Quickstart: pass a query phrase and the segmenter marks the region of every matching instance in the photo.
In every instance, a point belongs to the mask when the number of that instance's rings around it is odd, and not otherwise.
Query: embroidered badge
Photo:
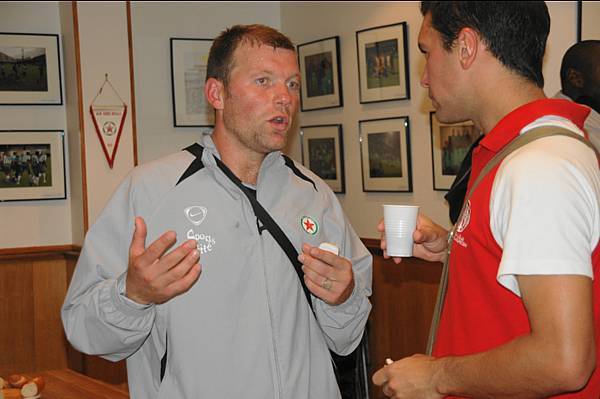
[[[471,207],[470,199],[466,204],[464,211],[461,218],[458,222],[456,233],[453,238],[454,242],[463,247],[467,248],[468,246],[462,233],[467,227],[470,221]]]
[[[465,230],[468,225],[470,221],[471,206],[470,199],[465,206],[465,209],[461,219],[457,227],[457,232],[461,233]]]
[[[300,223],[302,227],[305,232],[311,235],[315,235],[318,231],[318,225],[316,221],[312,218],[308,216],[304,216],[303,218],[302,216]]]

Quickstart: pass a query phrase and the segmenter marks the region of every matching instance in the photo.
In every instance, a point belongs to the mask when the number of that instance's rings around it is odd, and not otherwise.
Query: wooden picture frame
[[[360,145],[363,191],[368,192],[412,192],[412,179],[409,120],[408,116],[365,120],[359,120],[359,139]]]
[[[342,107],[343,103],[340,54],[339,51],[339,36],[331,37],[297,45],[299,63],[301,74],[301,111],[308,111],[331,108]]]
[[[59,36],[55,34],[18,33],[0,33],[0,105],[63,105],[62,92],[61,68]]]
[[[449,190],[456,176],[462,162],[464,158],[467,154],[472,144],[478,139],[481,134],[471,121],[452,124],[448,124],[440,123],[435,116],[435,112],[433,110],[430,114],[430,128],[431,138],[432,160],[433,189],[439,191]]]
[[[319,176],[335,193],[345,193],[345,183],[342,124],[331,124],[329,125],[319,125],[305,126],[300,128],[301,140],[302,164]]]
[[[359,70],[359,84],[360,104],[366,103],[410,99],[410,89],[407,38],[407,25],[405,21],[400,23],[365,29],[356,32],[357,57]]]
[[[171,72],[173,112],[173,121],[174,127],[214,127],[214,110],[204,96],[204,90],[208,57],[213,40],[209,39],[183,38],[170,38]]]
[[[0,130],[0,201],[17,201],[65,199],[66,197],[65,155],[64,150],[64,132],[60,130]]]

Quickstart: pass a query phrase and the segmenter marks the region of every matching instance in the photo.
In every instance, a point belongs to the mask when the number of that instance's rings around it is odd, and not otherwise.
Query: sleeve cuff
[[[330,305],[321,300],[317,300],[317,305],[316,303],[318,313],[322,313],[325,319],[320,318],[322,322],[335,325],[339,327],[345,325],[353,319],[361,310],[365,296],[359,286],[359,284],[356,284],[350,297],[344,302],[338,305]]]
[[[141,315],[145,313],[145,311],[153,307],[155,304],[140,304],[130,299],[125,295],[126,279],[126,271],[118,277],[117,281],[115,297],[115,303],[117,308],[125,313],[133,316],[137,315]]]

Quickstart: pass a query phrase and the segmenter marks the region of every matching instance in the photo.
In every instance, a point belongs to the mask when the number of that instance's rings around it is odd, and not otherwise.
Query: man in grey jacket
[[[201,138],[202,151],[190,149],[138,167],[125,179],[88,233],[61,313],[67,337],[77,349],[113,360],[127,359],[131,398],[340,398],[329,353],[348,354],[359,344],[370,310],[372,258],[344,216],[343,210],[329,187],[314,174],[281,154],[298,108],[300,77],[294,46],[285,35],[261,25],[237,26],[223,32],[214,42],[209,55],[205,96],[215,110],[215,130]],[[249,188],[295,247],[314,312],[310,309],[298,275],[281,247],[258,218],[246,192]],[[339,247],[339,256],[317,247],[326,241]]]

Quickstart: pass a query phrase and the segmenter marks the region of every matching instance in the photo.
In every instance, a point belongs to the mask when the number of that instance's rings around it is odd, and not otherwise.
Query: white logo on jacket
[[[207,214],[207,208],[200,206],[190,206],[185,209],[184,212],[188,220],[193,224],[197,226],[201,224],[205,218]]]
[[[195,232],[193,228],[188,230],[186,235],[187,239],[194,239],[197,243],[197,248],[200,254],[211,252],[216,244],[216,240],[209,234],[199,233]],[[191,206],[184,209],[184,213],[189,222],[198,227],[205,219],[208,211],[206,207],[200,206]]]

